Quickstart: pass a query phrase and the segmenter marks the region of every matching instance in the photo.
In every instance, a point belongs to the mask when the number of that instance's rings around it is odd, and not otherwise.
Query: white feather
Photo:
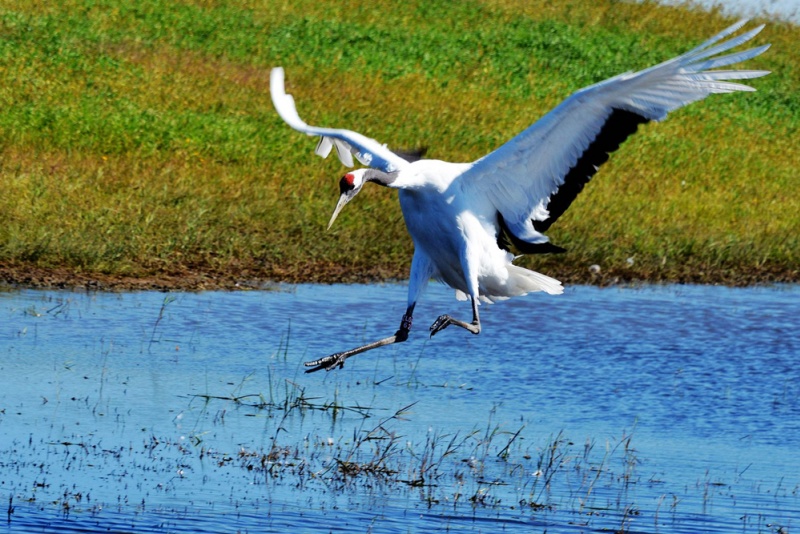
[[[767,45],[714,58],[710,57],[727,51],[749,40],[761,31],[761,26],[720,44],[712,46],[742,27],[746,21],[740,21],[687,53],[637,73],[626,73],[578,91],[537,122],[504,145],[475,163],[474,167],[460,178],[465,183],[464,188],[470,195],[488,195],[509,224],[522,224],[529,219],[542,220],[542,208],[563,183],[565,175],[595,138],[614,108],[624,109],[656,121],[664,119],[669,112],[713,94],[737,91],[753,91],[751,87],[726,81],[755,78],[766,75],[768,71],[752,70],[706,71],[710,68],[728,65],[755,57],[768,49]],[[516,195],[507,195],[509,189],[525,193]],[[512,182],[520,187],[510,188],[505,182]]]
[[[307,124],[298,116],[293,97],[285,92],[284,71],[280,66],[271,70],[270,83],[270,90],[273,103],[279,115],[292,128],[311,136],[322,136],[321,140],[317,146],[315,153],[323,158],[328,156],[332,147],[336,148],[337,155],[342,163],[349,168],[354,164],[351,154],[364,164],[389,172],[397,171],[408,165],[407,161],[376,141],[353,131],[341,129],[314,127]]]

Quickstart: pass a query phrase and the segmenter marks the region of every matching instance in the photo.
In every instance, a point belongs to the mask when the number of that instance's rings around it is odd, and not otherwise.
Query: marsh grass
[[[277,395],[267,402],[265,394],[193,395],[207,403],[228,404],[231,411],[251,410],[256,416],[267,416],[270,445],[263,449],[242,447],[236,454],[206,447],[201,435],[193,436],[194,451],[203,458],[212,459],[223,469],[243,469],[258,484],[290,483],[307,491],[340,494],[382,494],[416,499],[428,509],[519,511],[526,514],[562,513],[579,518],[580,524],[589,525],[615,517],[623,532],[638,508],[633,490],[640,482],[637,469],[639,462],[632,445],[632,434],[626,433],[598,448],[590,439],[580,448],[562,432],[549,436],[532,437],[526,427],[510,428],[494,422],[494,409],[490,410],[487,422],[468,431],[443,432],[431,427],[424,433],[415,427],[415,402],[401,407],[383,416],[376,415],[384,409],[316,404],[299,385],[286,380],[285,398]],[[309,426],[305,419],[313,412],[321,415],[301,438],[295,429]],[[359,423],[350,418],[344,425],[336,410],[357,415]],[[214,418],[215,424],[225,425],[225,418]],[[319,433],[328,421],[330,427],[325,435]],[[276,383],[270,390],[281,391]]]
[[[151,350],[153,343],[159,343],[161,338],[157,339],[157,332],[159,325],[164,318],[165,313],[169,305],[177,300],[176,296],[168,295],[164,297],[164,298],[159,309],[158,316],[154,322],[149,342],[148,343],[148,353]]]
[[[403,425],[413,425],[413,405],[408,405],[393,414],[355,432],[351,440],[342,439],[335,444],[318,439],[303,451],[295,444],[274,444],[270,451],[262,453],[249,451],[242,455],[242,467],[271,478],[303,474],[306,484],[322,483],[327,491],[374,492],[376,488],[393,495],[409,493],[430,509],[445,509],[518,510],[524,513],[541,514],[563,513],[577,517],[582,525],[592,525],[594,516],[618,517],[623,532],[638,508],[629,490],[637,463],[627,456],[619,458],[618,452],[630,448],[630,436],[608,443],[599,464],[596,455],[574,450],[573,443],[560,433],[532,452],[526,447],[514,446],[523,429],[508,431],[488,423],[489,433],[476,429],[466,433],[441,434],[431,428],[423,440],[405,438]],[[595,487],[602,488],[603,498],[592,495]]]
[[[474,160],[506,141],[581,86],[673,57],[731,22],[718,15],[645,3],[595,2],[568,3],[497,1],[354,2],[345,10],[329,2],[238,2],[236,8],[198,0],[178,2],[71,1],[52,3],[0,1],[0,102],[0,264],[12,270],[11,279],[33,268],[118,277],[172,277],[172,284],[200,284],[187,274],[200,273],[211,279],[360,280],[405,277],[412,251],[393,191],[366,189],[327,234],[323,229],[336,198],[341,165],[312,156],[313,141],[288,129],[275,114],[268,93],[269,69],[282,64],[302,116],[310,123],[350,127],[397,147],[429,146],[429,157],[457,161]],[[756,43],[772,42],[772,49],[746,66],[774,71],[769,77],[752,81],[757,93],[718,96],[673,114],[666,123],[646,126],[614,156],[550,234],[554,242],[569,249],[568,255],[524,260],[555,276],[591,279],[588,265],[600,265],[599,283],[621,278],[742,281],[797,278],[799,210],[795,168],[800,106],[796,27],[772,22]]]

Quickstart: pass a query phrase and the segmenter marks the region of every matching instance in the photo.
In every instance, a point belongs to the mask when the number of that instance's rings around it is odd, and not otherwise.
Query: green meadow
[[[333,156],[325,161],[313,155],[315,141],[288,128],[275,113],[269,95],[270,68],[283,65],[301,116],[310,124],[350,128],[397,148],[428,147],[428,158],[471,162],[500,145],[580,88],[625,71],[645,68],[688,50],[734,21],[716,13],[617,1],[445,1],[431,0],[339,2],[323,0],[253,1],[0,0],[0,280],[27,283],[76,279],[145,280],[186,286],[229,285],[241,280],[338,281],[405,278],[413,249],[393,190],[369,186],[343,212],[330,232],[324,229],[338,198],[338,178],[346,171]],[[772,21],[751,46],[772,42],[771,50],[740,68],[772,70],[772,75],[749,82],[758,92],[713,96],[674,113],[663,123],[646,125],[614,154],[548,235],[569,253],[520,259],[522,264],[568,281],[632,280],[739,283],[800,280],[800,205],[797,146],[800,141],[800,28]]]

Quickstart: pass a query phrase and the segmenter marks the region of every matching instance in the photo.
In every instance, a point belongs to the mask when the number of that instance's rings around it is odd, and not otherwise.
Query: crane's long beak
[[[342,193],[340,197],[328,225],[327,229],[329,230],[332,226],[335,220],[342,209],[353,197],[346,193]]]

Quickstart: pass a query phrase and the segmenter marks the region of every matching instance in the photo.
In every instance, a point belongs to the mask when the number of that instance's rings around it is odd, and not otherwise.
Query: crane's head
[[[339,185],[341,194],[339,200],[328,225],[329,230],[339,213],[345,205],[357,195],[365,182],[365,172],[369,169],[358,169],[344,175],[340,180]]]

